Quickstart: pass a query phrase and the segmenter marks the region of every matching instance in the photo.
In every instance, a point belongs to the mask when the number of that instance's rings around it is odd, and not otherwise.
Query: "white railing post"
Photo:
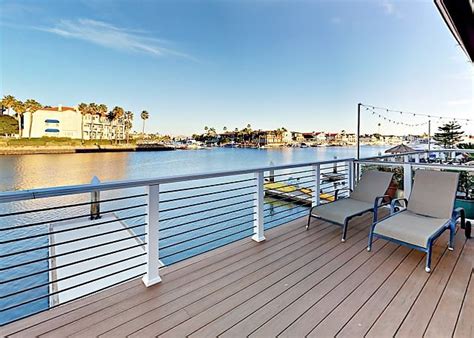
[[[415,163],[420,163],[420,154],[416,154],[414,155]]]
[[[412,183],[412,167],[410,163],[408,161],[408,156],[404,156],[403,173],[404,171],[404,197],[408,199],[411,193]]]
[[[320,205],[320,164],[312,165],[314,178],[315,183],[314,188],[314,193],[312,196],[312,206],[316,206]]]
[[[254,234],[252,237],[253,240],[260,242],[265,240],[264,233],[264,174],[263,170],[255,173],[256,185],[254,195],[254,207],[253,209],[255,214],[254,225]]]
[[[352,190],[354,189],[354,161],[349,161],[347,162],[348,172],[348,188]]]
[[[161,282],[159,271],[160,264],[159,261],[159,185],[150,185],[146,187],[147,199],[147,214],[145,218],[146,223],[145,228],[146,236],[145,234],[146,266],[146,273],[142,279],[145,285],[148,287]]]

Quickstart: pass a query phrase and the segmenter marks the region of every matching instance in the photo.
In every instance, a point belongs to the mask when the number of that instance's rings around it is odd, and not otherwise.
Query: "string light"
[[[388,113],[391,112],[400,113],[401,115],[406,114],[411,114],[414,116],[419,116],[431,118],[439,118],[440,120],[444,119],[449,120],[453,120],[453,118],[448,116],[443,116],[428,114],[419,113],[415,113],[397,110],[389,109],[384,107],[380,107],[362,104],[360,105],[366,108],[366,110],[372,109],[373,111],[380,110],[378,111],[383,110]],[[454,121],[462,121],[471,122],[470,119],[458,118],[454,118]]]
[[[402,125],[412,127],[416,127],[428,124],[428,121],[423,122],[421,123],[411,124],[400,121],[398,121],[386,116],[375,111],[370,109],[372,107],[366,107],[366,111],[372,112],[372,115],[377,115],[377,116],[385,121],[398,125]]]

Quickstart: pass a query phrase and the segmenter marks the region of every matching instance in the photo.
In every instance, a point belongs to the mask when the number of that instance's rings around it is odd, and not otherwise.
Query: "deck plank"
[[[340,239],[340,229],[333,226],[331,241],[321,246],[315,246],[306,254],[302,256],[290,257],[286,257],[286,261],[277,270],[272,266],[280,262],[275,262],[258,272],[259,274],[264,271],[264,275],[258,275],[253,279],[245,279],[237,282],[232,288],[227,288],[216,295],[210,295],[205,299],[185,307],[185,310],[193,316],[193,318],[163,335],[168,336],[173,336],[177,330],[184,333],[190,334],[211,321],[218,318],[230,310],[246,300],[255,296],[267,288],[271,287],[275,282],[282,283],[283,279],[298,276],[302,273],[301,270],[309,264],[322,265],[328,261],[332,255],[327,252],[341,244]],[[161,322],[157,322],[143,330],[136,332],[134,336],[144,336],[152,334],[158,335],[163,333],[163,325],[168,318],[164,318]],[[301,254],[300,249],[297,247],[296,253]]]
[[[329,277],[334,278],[333,283],[337,284],[345,278],[359,266],[369,258],[365,251],[367,239],[364,235],[360,240],[349,247],[344,248],[345,251],[319,270],[309,269],[305,277],[296,284],[286,289],[280,294],[272,299],[257,297],[250,302],[254,304],[245,303],[241,305],[248,309],[251,305],[257,308],[240,321],[240,317],[234,317],[232,313],[233,311],[229,313],[234,322],[239,321],[224,332],[219,336],[228,337],[243,335],[249,335],[255,331],[259,327],[271,319],[287,306],[324,281]],[[380,245],[377,245],[376,250],[380,249]],[[356,238],[350,240],[355,242]],[[264,335],[270,335],[266,332]]]
[[[161,283],[150,288],[145,288],[140,280],[135,288],[130,288],[114,297],[104,299],[100,302],[94,302],[73,312],[64,316],[59,315],[55,320],[55,325],[51,326],[48,322],[42,323],[31,328],[26,331],[22,331],[20,335],[40,335],[55,330],[59,333],[63,331],[63,327],[68,326],[68,333],[74,332],[74,328],[78,330],[84,328],[83,323],[87,328],[97,323],[102,323],[104,319],[108,318],[105,314],[125,311],[133,307],[135,301],[151,299],[155,297],[162,296],[179,289],[183,289],[186,285],[195,283],[198,280],[205,281],[210,278],[219,273],[225,273],[225,269],[236,262],[244,262],[251,257],[255,256],[260,252],[267,250],[271,250],[272,246],[277,246],[297,236],[296,240],[301,237],[306,236],[300,221],[285,229],[279,229],[270,235],[269,244],[271,245],[263,246],[251,240],[249,247],[236,246],[237,251],[228,250],[216,255],[210,256],[206,261],[199,261],[196,265],[190,265],[185,269],[179,269],[168,274],[164,273],[162,279],[168,283]],[[174,278],[173,274],[178,274],[179,278]],[[52,310],[57,312],[60,308]],[[138,301],[137,306],[141,305]]]
[[[372,326],[366,334],[366,337],[379,337],[394,336],[418,297],[425,286],[431,274],[424,271],[424,262],[420,268],[415,270],[408,278],[396,295],[385,308]],[[432,271],[434,272],[448,251],[446,246],[438,246],[433,247],[432,262]],[[425,257],[423,254],[423,260]]]
[[[358,269],[340,284],[311,306],[294,322],[282,332],[278,335],[282,337],[307,336],[317,324],[321,322],[335,307],[349,295],[360,285],[371,276],[380,268],[394,267],[398,265],[400,260],[405,257],[406,251],[401,249],[399,246],[392,243],[386,243],[384,248],[380,253],[373,256],[374,260],[370,263],[363,266]]]
[[[414,250],[410,253],[410,257],[402,262],[402,263],[396,270],[387,280],[375,293],[358,311],[354,312],[353,316],[337,334],[338,337],[361,337],[365,335],[383,310],[393,299],[406,281],[416,269],[424,269],[424,262],[422,253]]]
[[[425,337],[445,337],[453,335],[458,317],[454,314],[459,314],[461,310],[464,298],[466,294],[473,267],[474,257],[474,247],[471,245],[464,245],[459,259],[442,295],[438,305],[425,333]],[[446,314],[453,314],[447,316]]]
[[[468,287],[465,296],[462,307],[457,324],[455,329],[454,336],[455,338],[468,337],[474,337],[474,282],[474,271],[472,271]]]
[[[340,243],[340,228],[322,221],[315,221],[309,232],[304,229],[305,218],[266,231],[267,240],[261,243],[245,239],[160,270],[164,282],[146,289],[140,280],[135,280],[8,325],[0,328],[0,336],[94,337],[154,336],[179,337],[190,335],[196,337],[221,336],[226,337],[311,336],[370,337],[413,336],[446,336],[465,337],[474,335],[473,320],[474,312],[473,240],[465,240],[463,232],[456,235],[455,252],[446,251],[447,232],[436,242],[433,253],[433,271],[428,275],[424,270],[424,254],[381,240],[375,240],[372,253],[365,251],[370,217],[365,215],[351,225],[347,242]]]
[[[145,302],[139,303],[139,307],[131,307],[127,309],[127,313],[121,313],[105,322],[101,323],[93,328],[77,333],[81,335],[90,334],[105,334],[105,336],[113,336],[120,333],[132,333],[160,319],[165,316],[169,315],[194,302],[200,302],[202,298],[221,289],[229,290],[229,285],[237,280],[245,277],[247,281],[253,278],[260,278],[258,274],[259,270],[265,267],[271,262],[276,260],[278,264],[283,265],[288,263],[288,258],[292,256],[296,248],[294,245],[294,239],[291,239],[291,243],[283,242],[276,246],[268,247],[267,251],[262,250],[259,254],[255,254],[251,260],[239,260],[236,264],[228,266],[218,277],[214,278],[208,275],[184,288],[178,289],[167,297],[153,298]],[[298,239],[302,246],[301,254],[312,251],[313,246],[321,242],[325,234],[334,234],[333,229],[325,226],[315,227],[313,231],[308,233],[315,235]],[[276,267],[266,268],[269,270]],[[122,325],[123,321],[127,323]]]
[[[464,245],[461,236],[456,237],[454,252],[446,249],[446,253],[436,268],[430,274],[428,281],[421,292],[404,320],[396,333],[397,337],[412,337],[417,334],[424,333],[435,310],[439,300],[444,290],[459,257]]]
[[[340,243],[339,237],[331,249],[327,250],[325,254],[322,258],[303,265],[300,269],[269,287],[250,297],[244,302],[230,309],[223,315],[195,332],[192,336],[209,336],[220,335],[226,330],[231,327],[244,318],[250,315],[261,307],[267,308],[267,303],[273,299],[282,297],[282,294],[292,289],[296,285],[305,280],[310,280],[313,284],[329,275],[339,267],[356,255],[363,249],[362,247],[366,241],[366,232],[362,231],[355,236],[350,238],[351,242],[356,242],[352,245],[345,243]],[[352,246],[349,250],[348,246]],[[299,286],[295,288],[299,289]]]

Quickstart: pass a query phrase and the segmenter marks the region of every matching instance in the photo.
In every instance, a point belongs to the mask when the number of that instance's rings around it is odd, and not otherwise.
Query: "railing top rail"
[[[219,171],[204,173],[181,175],[167,176],[149,179],[141,179],[120,181],[102,182],[98,184],[87,184],[64,186],[24,190],[7,192],[0,192],[0,203],[59,196],[83,193],[88,193],[99,190],[101,191],[122,189],[170,183],[173,183],[204,179],[242,175],[273,170],[282,170],[308,166],[329,164],[356,160],[353,158],[342,158],[329,160],[271,166],[257,167],[253,168],[227,171]]]
[[[399,157],[407,155],[423,154],[432,153],[444,153],[448,152],[465,153],[474,153],[474,149],[432,149],[428,151],[429,150],[425,149],[423,150],[418,150],[411,152],[392,154],[379,155],[361,158],[360,160],[363,161],[375,159],[388,158],[395,157]]]
[[[448,164],[426,163],[405,162],[403,161],[393,161],[389,162],[383,161],[374,161],[362,159],[354,162],[365,164],[377,165],[386,166],[402,166],[408,164],[416,168],[428,168],[445,169],[449,169],[463,171],[474,171],[474,166],[468,165],[454,165]]]

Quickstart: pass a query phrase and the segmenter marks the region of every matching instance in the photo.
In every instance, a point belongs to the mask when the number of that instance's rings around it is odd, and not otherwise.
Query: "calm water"
[[[266,166],[272,162],[276,165],[324,160],[356,156],[355,147],[329,147],[325,148],[243,149],[229,149],[219,148],[207,150],[160,152],[43,155],[0,156],[0,191],[7,191],[87,183],[95,176],[105,181],[146,178]],[[184,205],[179,199],[191,195],[218,191],[221,187],[163,193],[161,201],[169,200],[160,206],[160,217],[166,220],[160,223],[160,256],[165,264],[171,264],[222,245],[252,235],[252,219],[251,182],[226,184],[225,189],[239,188],[239,190],[209,197],[187,199],[185,203],[196,204],[214,199],[230,197],[232,199],[206,204],[205,208],[219,207],[218,210],[201,212],[204,208],[200,205],[173,210]],[[49,212],[35,213],[12,217],[0,217],[0,231],[2,227],[2,242],[23,237],[37,236],[32,239],[0,244],[0,303],[0,310],[22,302],[35,301],[0,313],[0,324],[48,308],[48,273],[43,271],[48,270],[48,228],[45,224],[29,227],[18,227],[22,225],[87,214],[88,207],[72,207]],[[265,198],[265,227],[270,228],[304,215],[307,208]],[[88,194],[57,198],[41,199],[0,205],[0,214],[17,211],[86,202],[90,199]],[[187,187],[249,179],[249,175],[243,176],[169,185],[162,189],[168,191]],[[144,202],[143,197],[130,200],[104,203],[101,210],[106,211]],[[128,190],[102,193],[103,199],[144,193],[142,187]],[[138,235],[143,234],[143,216],[124,221]],[[144,208],[116,212],[118,217],[129,217],[144,213]],[[362,147],[362,156],[376,155],[385,149],[380,147]],[[292,179],[301,177],[301,186],[311,186],[302,174],[294,174]],[[2,296],[34,286],[30,291],[2,298]],[[8,269],[8,266],[39,260],[14,269]],[[6,255],[24,250],[28,252],[20,255]],[[18,277],[22,279],[7,283],[3,282]],[[31,250],[39,247],[44,247],[39,250]]]

